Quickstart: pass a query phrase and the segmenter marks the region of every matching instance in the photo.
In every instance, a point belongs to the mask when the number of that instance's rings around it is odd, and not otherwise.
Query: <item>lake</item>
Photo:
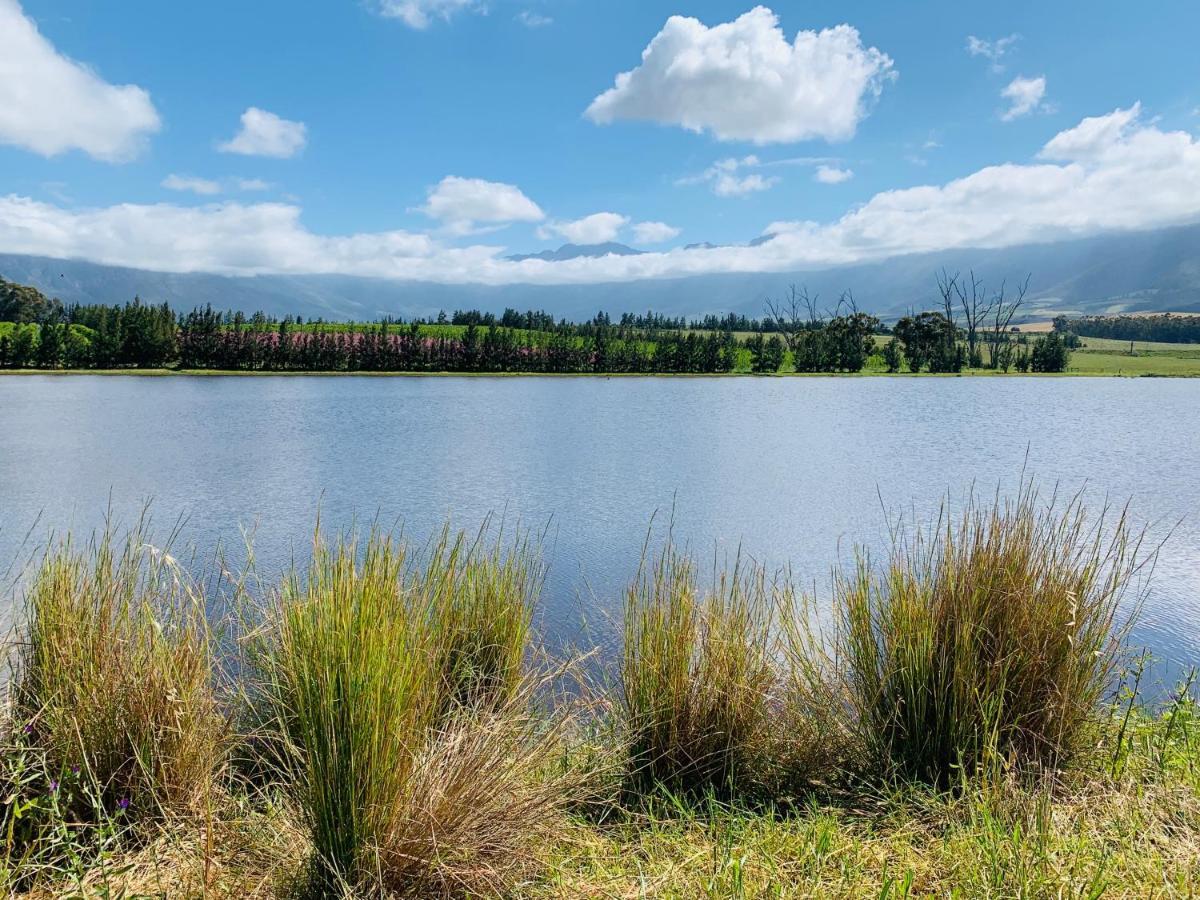
[[[1044,495],[1085,490],[1090,505],[1130,503],[1133,519],[1164,544],[1134,639],[1164,661],[1168,673],[1200,659],[1200,382],[1153,379],[1017,378],[800,378],[176,377],[33,376],[0,378],[0,573],[52,530],[90,530],[100,525],[110,504],[118,520],[128,524],[148,501],[160,536],[181,522],[180,545],[208,552],[219,542],[236,554],[251,531],[259,569],[270,574],[305,556],[318,510],[327,526],[403,522],[408,535],[423,541],[449,517],[457,527],[476,528],[489,512],[546,533],[547,578],[541,614],[552,641],[609,642],[623,587],[632,577],[653,518],[657,540],[673,511],[676,532],[704,561],[742,551],[772,566],[790,564],[798,579],[827,593],[831,565],[850,558],[856,544],[886,549],[889,515],[927,522],[945,497],[958,504],[968,491],[1013,493],[1023,471],[1036,478]]]

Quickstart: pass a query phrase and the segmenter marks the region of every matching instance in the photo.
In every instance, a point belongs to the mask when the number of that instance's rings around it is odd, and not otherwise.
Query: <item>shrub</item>
[[[899,372],[903,357],[900,341],[896,337],[892,337],[884,346],[883,351],[883,358],[889,373],[894,373]]]
[[[108,530],[85,552],[77,552],[68,541],[47,552],[25,598],[25,621],[13,689],[15,715],[50,771],[81,773],[96,795],[72,811],[87,820],[96,809],[125,810],[136,820],[197,811],[207,798],[225,756],[226,723],[213,693],[211,645],[201,598],[169,555],[148,545],[139,528],[119,544]]]
[[[620,668],[622,712],[628,740],[628,783],[631,790],[643,793],[658,786],[690,794],[711,790],[725,794],[745,783],[761,764],[774,670],[772,663],[772,600],[762,571],[735,564],[732,571],[720,575],[713,591],[702,595],[696,586],[692,562],[669,541],[655,562],[644,560],[636,582],[627,590],[624,613],[624,645]]]
[[[1137,546],[1122,515],[1115,523],[1088,520],[1076,499],[1061,509],[1039,507],[1035,492],[1025,488],[1017,499],[984,508],[972,502],[954,525],[947,517],[928,537],[897,547],[889,563],[877,574],[863,559],[855,572],[838,580],[837,601],[843,626],[839,652],[844,662],[848,696],[860,741],[875,764],[897,774],[945,785],[960,771],[970,775],[986,764],[1007,764],[1020,769],[1058,766],[1078,750],[1119,657],[1125,630],[1118,620],[1118,603],[1136,567]]]
[[[1066,341],[1057,331],[1041,336],[1034,342],[1030,358],[1030,367],[1034,372],[1049,373],[1065,372],[1068,366],[1070,355],[1070,350]]]

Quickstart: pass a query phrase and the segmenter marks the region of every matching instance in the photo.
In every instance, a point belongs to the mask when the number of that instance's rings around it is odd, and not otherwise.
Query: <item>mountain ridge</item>
[[[1200,224],[995,250],[955,250],[895,257],[884,261],[778,273],[733,273],[588,284],[550,285],[490,285],[397,281],[350,275],[270,275],[236,276],[195,273],[171,273],[36,256],[0,253],[0,277],[34,286],[69,303],[123,302],[137,295],[150,302],[166,302],[183,311],[210,303],[217,308],[338,319],[435,316],[440,310],[471,309],[499,312],[506,308],[547,310],[559,318],[583,319],[603,310],[613,315],[651,310],[667,315],[689,317],[733,312],[760,317],[767,299],[780,296],[790,284],[803,284],[832,304],[843,290],[852,289],[859,308],[887,318],[937,305],[934,275],[941,270],[974,270],[993,288],[1006,278],[1010,285],[1033,274],[1024,318],[1063,314],[1159,310],[1200,311]]]

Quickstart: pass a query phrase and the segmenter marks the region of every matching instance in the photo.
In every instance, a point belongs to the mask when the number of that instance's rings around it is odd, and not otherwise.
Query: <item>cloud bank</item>
[[[106,208],[74,210],[15,195],[0,198],[0,250],[176,272],[263,273],[338,273],[453,283],[582,283],[731,272],[791,271],[952,248],[990,248],[1200,222],[1200,139],[1184,131],[1165,131],[1142,120],[1138,105],[1087,119],[1047,140],[1030,162],[997,164],[945,183],[882,192],[832,222],[780,222],[766,229],[774,237],[760,245],[660,252],[558,262],[505,260],[506,247],[478,244],[460,248],[432,235],[400,230],[339,236],[318,235],[304,227],[299,206],[279,203],[219,203],[197,206],[123,204]],[[449,177],[431,189],[425,211],[446,223],[542,221],[542,210],[513,185]]]

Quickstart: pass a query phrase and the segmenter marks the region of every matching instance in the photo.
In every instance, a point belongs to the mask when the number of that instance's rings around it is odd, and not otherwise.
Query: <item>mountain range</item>
[[[68,303],[122,302],[136,296],[185,310],[204,305],[310,318],[372,320],[385,316],[435,316],[440,310],[471,309],[499,312],[506,308],[543,309],[559,317],[585,320],[601,309],[613,315],[651,310],[665,315],[689,317],[734,312],[761,317],[767,299],[780,296],[790,284],[804,285],[831,304],[843,290],[851,289],[859,308],[888,319],[937,304],[935,272],[972,269],[993,288],[1006,278],[1009,284],[1032,277],[1023,319],[1042,318],[1059,313],[1104,313],[1157,310],[1200,311],[1200,225],[993,250],[957,250],[901,256],[882,261],[814,270],[776,273],[736,273],[579,285],[510,285],[444,284],[337,275],[274,275],[240,276],[168,273],[25,255],[0,254],[0,277],[33,286]],[[533,257],[552,260],[639,252],[619,244],[569,245]]]

